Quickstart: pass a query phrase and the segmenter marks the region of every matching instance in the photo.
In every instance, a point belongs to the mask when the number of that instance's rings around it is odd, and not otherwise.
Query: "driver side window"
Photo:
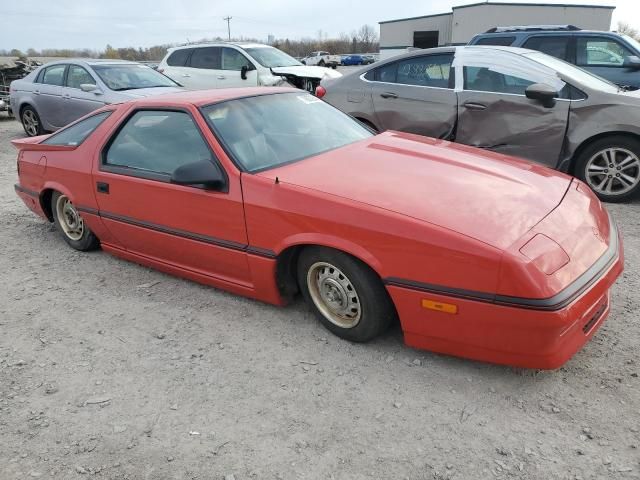
[[[103,169],[131,175],[145,177],[145,173],[160,174],[168,177],[174,170],[182,165],[202,160],[212,160],[212,154],[199,130],[188,113],[179,111],[166,111],[142,110],[132,115],[113,137],[103,157]],[[162,179],[155,175],[153,179]]]

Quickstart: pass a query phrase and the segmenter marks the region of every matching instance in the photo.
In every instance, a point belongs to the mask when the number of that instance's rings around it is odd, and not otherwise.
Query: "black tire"
[[[640,141],[630,137],[618,135],[613,135],[595,141],[589,145],[580,153],[575,162],[574,175],[589,185],[597,196],[603,201],[614,203],[625,202],[636,196],[640,191],[640,160],[626,170],[621,170],[624,165],[624,159],[628,156],[627,152],[631,153],[636,159],[640,159]],[[590,161],[596,155],[596,162],[608,167],[601,176],[593,176],[589,179],[587,173]],[[634,186],[626,190],[620,188],[618,194],[615,187],[622,187],[623,183],[615,177],[623,172],[636,180]],[[597,157],[598,152],[603,152],[608,149],[619,149],[618,153],[614,154],[614,162],[607,166],[604,157]],[[613,187],[611,193],[598,189],[596,184],[601,180],[606,181],[605,174],[611,179]],[[622,164],[620,168],[617,163]]]
[[[56,228],[60,233],[67,244],[73,248],[80,251],[90,251],[98,248],[100,244],[99,240],[84,222],[69,200],[69,204],[73,211],[69,212],[71,216],[75,215],[82,224],[81,233],[75,235],[67,232],[69,225],[73,225],[73,222],[63,219],[64,227],[61,223],[59,216],[59,202],[64,202],[67,197],[58,192],[54,192],[51,197],[51,209],[54,222]]]
[[[331,68],[335,70],[336,68],[337,70],[337,65],[336,64],[332,64]]]
[[[41,120],[38,114],[34,108],[28,105],[21,110],[20,119],[24,129],[25,133],[30,137],[41,135],[45,134],[47,132],[43,129]]]
[[[325,66],[325,64],[324,60],[320,60],[320,63],[319,61],[318,66],[323,67]]]
[[[380,279],[372,269],[358,259],[337,250],[321,247],[307,247],[300,254],[297,265],[297,273],[299,286],[305,300],[322,324],[335,335],[344,339],[355,342],[365,342],[371,340],[385,331],[397,316],[395,308],[385,288]],[[313,287],[321,283],[313,280],[315,272],[323,268],[327,271],[331,271],[331,267],[335,268],[331,274],[343,277],[342,285],[346,285],[343,291],[352,297],[346,299],[345,311],[351,314],[352,307],[359,309],[358,319],[352,326],[341,326],[331,320],[331,313],[327,314],[322,311],[331,312],[331,307],[319,297],[319,288]]]

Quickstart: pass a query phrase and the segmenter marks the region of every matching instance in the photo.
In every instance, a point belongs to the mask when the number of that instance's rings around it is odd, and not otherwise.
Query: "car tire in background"
[[[373,270],[359,260],[341,251],[323,247],[307,247],[301,252],[297,265],[297,273],[299,286],[306,301],[322,324],[334,334],[349,341],[364,342],[371,340],[386,330],[390,324],[397,316],[395,308],[381,280]]]
[[[624,135],[613,135],[596,140],[579,153],[575,166],[574,174],[588,185],[603,202],[624,202],[637,195],[640,190],[640,141]]]
[[[42,123],[38,114],[34,108],[28,105],[21,110],[20,119],[26,134],[30,137],[41,135],[46,133],[42,126]]]
[[[75,207],[67,196],[55,191],[51,197],[51,211],[56,229],[60,232],[65,242],[73,248],[80,251],[87,251],[97,249],[100,243],[98,239],[84,223],[84,221]]]

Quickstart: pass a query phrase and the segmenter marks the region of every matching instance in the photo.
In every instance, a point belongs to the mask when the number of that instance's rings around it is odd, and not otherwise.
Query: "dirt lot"
[[[405,348],[398,328],[370,344],[354,345],[333,337],[316,322],[301,302],[282,310],[169,276],[97,252],[84,254],[69,249],[51,226],[32,215],[14,194],[15,153],[8,140],[23,135],[19,124],[1,116],[0,131],[0,293],[0,479],[41,477],[68,479],[91,477],[114,479],[447,479],[515,478],[534,479],[640,478],[640,322],[640,203],[610,206],[622,229],[627,253],[627,270],[614,289],[612,316],[587,347],[563,368],[554,372],[524,371],[441,356]]]

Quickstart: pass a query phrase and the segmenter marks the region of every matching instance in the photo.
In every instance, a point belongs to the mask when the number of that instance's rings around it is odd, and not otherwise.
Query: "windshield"
[[[204,107],[202,111],[209,125],[237,162],[247,171],[254,172],[276,167],[344,146],[372,136],[371,132],[349,116],[311,95],[303,92],[275,94],[236,99]]]
[[[549,55],[538,52],[533,52],[524,54],[524,55],[537,62],[553,69],[570,80],[574,80],[578,83],[577,88],[581,85],[594,89],[612,93],[616,93],[620,90],[616,85],[574,65]]]
[[[244,49],[248,53],[263,66],[269,68],[273,67],[296,66],[302,65],[300,62],[287,54],[273,47],[253,47]]]
[[[116,91],[157,87],[177,87],[179,85],[171,79],[147,66],[139,64],[112,64],[110,65],[93,65],[92,68],[109,89]]]

